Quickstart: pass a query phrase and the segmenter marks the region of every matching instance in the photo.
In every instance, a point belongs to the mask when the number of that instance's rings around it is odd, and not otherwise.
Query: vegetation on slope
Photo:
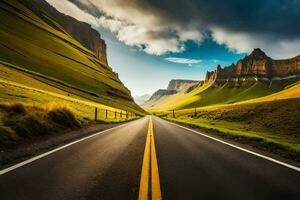
[[[38,136],[43,135],[56,133],[65,130],[73,128],[80,127],[80,123],[77,121],[75,116],[71,110],[66,106],[61,104],[59,105],[47,105],[44,107],[29,106],[25,106],[21,104],[17,104],[7,105],[1,104],[0,108],[2,115],[0,120],[2,124],[0,127],[0,145],[4,145],[9,144],[16,143],[21,140],[28,139]]]
[[[51,102],[57,103],[57,102],[65,104],[69,106],[73,111],[77,119],[83,124],[87,123],[95,119],[95,108],[99,109],[98,110],[98,120],[106,122],[118,122],[126,120],[125,113],[129,111],[127,111],[118,109],[101,104],[91,101],[85,99],[74,95],[70,95],[66,92],[61,90],[56,89],[56,92],[46,90],[52,87],[44,83],[38,81],[29,77],[16,76],[16,77],[27,81],[34,86],[38,85],[40,89],[6,80],[0,79],[0,101],[4,103],[21,103],[27,105],[38,106],[42,106]],[[108,111],[108,115],[106,119],[106,109]],[[123,115],[121,116],[119,115],[122,111]],[[115,113],[119,114],[115,118]],[[9,74],[12,75],[19,75],[17,74]]]
[[[235,83],[231,82],[228,82],[222,85],[216,86],[212,84],[205,84],[201,85],[190,92],[179,91],[175,94],[162,96],[151,100],[147,102],[143,105],[144,108],[154,112],[172,110],[177,110],[198,107],[213,105],[217,105],[237,103],[270,95],[289,87],[300,79],[298,78],[300,77],[283,80],[274,80],[270,83],[257,80],[252,80],[243,81]]]
[[[77,97],[125,110],[129,110],[133,112],[143,112],[133,101],[127,88],[125,88],[116,75],[110,67],[100,62],[91,51],[87,49],[60,28],[55,29],[37,16],[30,10],[17,0],[5,0],[0,2],[0,53],[0,61],[2,72],[1,78],[6,79],[6,72],[13,69],[17,73],[29,77],[47,85],[47,91],[56,92],[64,92]],[[10,76],[10,80],[25,85],[29,85],[40,90],[40,83],[36,85]]]
[[[66,130],[79,127],[95,119],[95,108],[98,112],[97,117],[98,121],[107,122],[120,122],[135,118],[138,115],[144,114],[143,110],[133,102],[130,92],[121,82],[118,77],[109,66],[99,61],[94,54],[69,35],[56,21],[50,18],[46,11],[39,9],[38,15],[25,6],[24,2],[20,0],[2,0],[0,4],[0,100],[0,144],[4,145],[17,142],[41,135],[57,133]]]
[[[278,154],[284,157],[300,161],[300,137],[299,133],[300,127],[300,83],[299,83],[280,92],[264,97],[229,105],[216,105],[197,108],[195,113],[195,109],[184,109],[175,112],[175,119],[172,112],[162,112],[157,114],[169,120],[186,124],[202,128],[205,132],[213,134],[240,142],[249,144],[258,148]]]

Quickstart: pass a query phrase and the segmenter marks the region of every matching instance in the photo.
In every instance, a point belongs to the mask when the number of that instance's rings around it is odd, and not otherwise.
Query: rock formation
[[[167,86],[167,90],[176,90],[176,91],[180,90],[187,85],[194,84],[192,85],[199,83],[199,81],[192,80],[188,80],[174,79],[176,80],[171,80],[169,83],[168,88]]]
[[[25,5],[30,8],[30,10],[34,11],[36,15],[37,15],[45,21],[50,25],[60,31],[64,31],[58,26],[49,19],[50,18],[54,19],[65,31],[77,40],[84,46],[88,49],[91,50],[100,61],[108,65],[107,59],[106,46],[105,40],[101,39],[101,35],[87,23],[79,21],[74,18],[61,13],[44,0],[19,0]]]
[[[168,85],[167,89],[160,89],[153,94],[149,100],[151,100],[164,96],[175,94],[181,91],[187,93],[191,91],[198,86],[200,82],[198,81],[192,80],[188,80],[174,79],[176,80],[171,80]]]
[[[68,16],[64,16],[63,18],[57,17],[57,21],[62,25],[67,32],[77,40],[84,46],[92,51],[96,56],[99,60],[106,64],[108,64],[107,59],[106,49],[106,45],[105,41],[101,38],[101,35],[88,24],[83,22],[78,21],[73,18]]]
[[[276,78],[281,78],[293,75],[300,75],[300,56],[295,57],[290,59],[282,60],[274,60],[266,55],[263,51],[257,48],[248,56],[241,60],[240,60],[235,64],[233,64],[222,69],[220,65],[218,65],[216,70],[211,72],[206,72],[205,83],[214,83],[218,84],[222,82],[243,80],[252,78],[259,79],[266,79],[270,80]]]
[[[177,91],[175,90],[161,89],[160,89],[154,93],[153,94],[150,98],[149,100],[152,100],[159,97],[169,95],[175,94]]]

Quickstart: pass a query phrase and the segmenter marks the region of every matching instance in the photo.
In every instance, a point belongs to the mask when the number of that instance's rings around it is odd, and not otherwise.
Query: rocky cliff
[[[62,25],[67,32],[77,40],[84,46],[92,51],[96,56],[99,60],[108,65],[106,49],[106,45],[105,41],[101,38],[101,35],[88,24],[83,22],[78,21],[71,17],[67,16],[61,17],[62,16],[57,16],[56,20]]]
[[[84,46],[93,52],[98,59],[103,63],[108,64],[107,60],[106,45],[105,40],[101,39],[101,35],[87,23],[79,21],[58,11],[48,3],[43,0],[19,0],[22,2],[33,11],[41,18],[54,28],[60,31],[65,31],[77,40]],[[60,26],[59,26],[51,20],[51,18],[58,22]]]
[[[257,48],[249,55],[244,58],[245,59],[240,60],[235,64],[222,68],[219,64],[216,70],[211,72],[206,72],[205,83],[219,83],[229,81],[236,81],[242,79],[242,80],[254,78],[257,79],[266,79],[270,80],[275,78],[282,78],[294,75],[300,75],[300,56],[295,57],[290,59],[282,60],[274,60],[266,55],[263,51]]]
[[[169,82],[167,89],[160,89],[154,93],[153,94],[149,100],[150,101],[158,98],[164,96],[172,95],[177,93],[180,92],[188,93],[189,92],[193,89],[198,86],[200,82],[195,80],[190,80],[174,79]]]
[[[181,90],[187,86],[188,85],[193,85],[199,83],[199,81],[191,80],[185,80],[178,79],[174,80],[171,80],[168,85],[167,90],[177,90],[175,91]]]
[[[176,93],[176,90],[161,89],[160,89],[154,93],[153,94],[150,98],[149,100],[152,100],[162,96],[171,95]]]

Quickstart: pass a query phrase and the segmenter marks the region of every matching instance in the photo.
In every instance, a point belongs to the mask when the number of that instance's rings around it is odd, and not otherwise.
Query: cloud
[[[166,19],[162,20],[163,13],[160,12],[149,3],[141,1],[131,0],[133,1],[114,0],[110,1],[102,0],[87,1],[79,0],[66,1],[48,0],[47,1],[59,10],[64,13],[72,16],[79,20],[87,22],[95,26],[101,26],[113,32],[119,40],[130,46],[136,46],[147,53],[155,55],[160,55],[172,52],[181,52],[185,50],[185,42],[191,40],[196,42],[200,42],[204,39],[202,35],[192,24],[188,24],[184,29],[176,23],[168,23]],[[98,13],[96,10],[97,7]]]
[[[164,59],[170,62],[182,64],[188,64],[190,66],[193,64],[198,64],[202,62],[202,60],[196,59],[179,58],[177,58],[179,57],[168,57],[170,58],[166,58]]]
[[[237,33],[228,31],[221,29],[213,29],[213,37],[215,41],[219,44],[225,45],[229,49],[238,53],[251,52],[253,49],[258,47],[264,50],[270,56],[275,59],[279,59],[291,57],[298,55],[300,52],[300,38],[290,39],[279,39],[273,36],[264,34],[259,34]]]
[[[211,39],[220,44],[224,45],[233,51],[246,53],[257,47],[264,49],[270,56],[281,57],[296,55],[300,53],[300,30],[297,25],[300,20],[300,0],[294,0],[287,1],[281,0],[255,0],[249,1],[227,0],[226,2],[219,0],[212,0],[208,1],[204,0],[176,0],[153,0],[151,1],[145,0],[67,0],[63,1],[57,0],[46,0],[59,10],[80,20],[85,21],[95,26],[101,26],[113,32],[119,40],[130,46],[136,46],[147,53],[157,55],[161,55],[170,52],[181,52],[185,50],[187,41],[193,41],[200,44],[205,39]]]
[[[45,0],[61,12],[71,16],[80,21],[83,21],[88,23],[95,27],[99,26],[97,19],[88,13],[84,11],[79,8],[74,4],[67,0],[68,1],[54,0]]]

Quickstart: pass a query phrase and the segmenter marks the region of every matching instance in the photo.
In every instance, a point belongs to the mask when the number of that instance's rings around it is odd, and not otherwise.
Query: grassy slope
[[[49,18],[57,29],[52,28],[16,0],[5,0],[0,2],[0,102],[0,146],[14,144],[45,134],[51,134],[79,127],[95,118],[95,108],[98,107],[98,120],[106,122],[119,122],[137,118],[129,114],[127,118],[124,112],[128,111],[143,115],[143,110],[132,101],[129,90],[121,83],[110,67],[100,62],[93,53],[84,47],[65,32],[56,22]]]
[[[154,110],[165,110],[176,109],[174,110],[189,108],[219,104],[224,104],[237,102],[258,97],[267,95],[272,93],[272,90],[265,85],[260,82],[250,82],[242,84],[240,88],[234,87],[230,87],[227,83],[219,87],[214,87],[211,85],[206,84],[196,89],[190,93],[182,95],[178,94],[167,96],[169,97],[164,97],[155,102],[153,102],[155,106],[148,108]]]
[[[216,105],[198,108],[197,109],[197,114],[195,117],[194,109],[189,109],[181,110],[176,112],[176,118],[174,119],[171,112],[159,113],[166,118],[175,121],[203,128],[214,134],[242,142],[247,143],[259,148],[279,154],[285,157],[300,161],[300,137],[299,133],[300,127],[300,82],[277,93],[260,98],[229,105]]]
[[[40,19],[16,0],[5,0],[0,2],[0,64],[0,79],[7,81],[12,81],[22,85],[44,90],[50,92],[56,93],[99,103],[125,110],[142,113],[143,112],[130,98],[130,93],[115,75],[109,67],[99,61],[92,52],[87,49],[74,39],[63,31],[61,27],[57,29],[53,28]],[[19,78],[12,75],[12,69],[15,76],[17,73]],[[25,93],[29,93],[27,89]],[[21,90],[17,92],[23,93]],[[26,96],[30,97],[30,93]]]
[[[250,100],[243,102],[244,103],[250,103],[265,102],[279,100],[293,98],[300,98],[300,81],[298,81],[288,86],[283,90],[278,92],[271,95],[270,95],[263,97]]]
[[[182,92],[173,95],[165,96],[152,100],[148,102],[144,105],[145,108],[155,112],[167,110],[177,110],[198,107],[213,105],[230,104],[240,102],[270,95],[279,91],[283,89],[289,85],[297,81],[299,79],[293,79],[291,80],[287,80],[273,81],[270,86],[259,81],[249,81],[241,83],[237,88],[237,86],[233,86],[228,83],[218,87],[215,87],[211,85],[205,84],[202,86],[197,88],[191,92],[186,94]]]
[[[116,121],[125,120],[125,116],[123,114],[123,119],[120,119],[119,114],[117,119],[114,119],[114,112],[121,112],[125,113],[125,111],[111,107],[91,101],[87,101],[87,100],[79,96],[73,95],[67,95],[70,94],[64,91],[54,88],[44,83],[23,75],[24,74],[12,73],[10,71],[10,75],[14,76],[20,80],[30,83],[30,84],[25,85],[8,80],[0,79],[0,96],[1,104],[21,103],[23,104],[33,106],[43,106],[49,103],[59,103],[67,105],[72,109],[79,120],[83,122],[83,123],[94,119],[94,111],[96,106],[99,109],[98,114],[98,119],[105,121]],[[108,115],[108,119],[106,120],[105,112],[106,108],[109,112]],[[3,72],[0,65],[0,73]],[[1,115],[0,117],[0,123],[1,121]],[[48,90],[50,87],[51,91]],[[38,90],[36,86],[38,86]]]

